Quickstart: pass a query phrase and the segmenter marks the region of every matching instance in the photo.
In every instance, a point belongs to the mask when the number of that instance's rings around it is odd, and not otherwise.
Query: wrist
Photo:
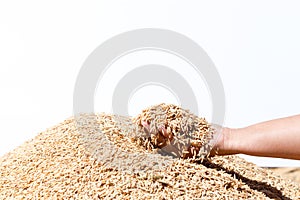
[[[223,127],[220,131],[219,136],[217,140],[217,142],[214,148],[216,150],[217,150],[219,155],[226,155],[235,154],[239,153],[238,142],[236,139],[235,135],[238,134],[238,129]]]

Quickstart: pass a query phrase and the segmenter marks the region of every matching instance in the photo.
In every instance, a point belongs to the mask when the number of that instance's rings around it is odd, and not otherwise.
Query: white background
[[[92,51],[104,41],[117,34],[137,28],[161,28],[173,30],[183,34],[197,42],[210,56],[218,69],[225,88],[226,100],[226,118],[225,125],[231,127],[241,127],[262,121],[296,114],[300,114],[300,95],[299,91],[300,81],[299,77],[300,71],[300,3],[296,1],[201,1],[147,0],[107,1],[12,1],[0,1],[0,130],[0,156],[44,130],[58,123],[72,115],[73,97],[73,90],[77,75],[83,62]],[[129,110],[131,114],[137,113],[146,103],[163,101],[176,102],[176,98],[163,89],[147,87],[137,92],[130,101]],[[300,161],[248,157],[246,158],[262,166],[300,166]],[[208,101],[203,107],[203,115],[209,115],[210,105]],[[155,63],[164,62],[163,55],[157,55]],[[96,102],[100,102],[101,95],[95,95]],[[199,83],[198,95],[202,89]],[[101,112],[101,104],[96,106]],[[141,57],[136,63],[142,63]],[[123,65],[128,65],[128,59]],[[114,67],[118,69],[117,63]]]

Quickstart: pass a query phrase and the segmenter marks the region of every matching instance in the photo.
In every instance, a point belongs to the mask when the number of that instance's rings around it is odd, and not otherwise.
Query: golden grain
[[[76,118],[71,118],[39,134],[34,138],[8,153],[0,158],[0,199],[299,199],[300,195],[299,188],[295,183],[281,178],[269,170],[260,168],[237,156],[219,156],[199,162],[192,159],[184,159],[176,158],[168,165],[156,170],[151,169],[137,173],[128,174],[105,164],[95,157],[91,150],[101,151],[102,139],[99,134],[99,126],[105,133],[106,137],[119,149],[114,152],[108,152],[110,156],[121,150],[128,153],[119,154],[125,156],[131,153],[140,153],[134,158],[141,161],[133,163],[148,166],[147,163],[142,163],[145,155],[152,154],[157,156],[156,163],[168,158],[155,153],[151,144],[148,150],[144,147],[144,141],[139,143],[137,139],[131,139],[134,135],[145,134],[136,129],[130,117],[122,117],[106,114],[85,114]],[[203,124],[201,131],[210,129],[202,119],[194,124]],[[175,122],[167,124],[175,131],[174,135],[178,133]],[[171,106],[170,112],[182,112],[175,106]],[[174,119],[179,116],[184,116],[185,112],[175,115]],[[128,133],[128,130],[136,131],[136,133]],[[192,124],[193,120],[184,123]],[[188,130],[197,130],[192,128]]]

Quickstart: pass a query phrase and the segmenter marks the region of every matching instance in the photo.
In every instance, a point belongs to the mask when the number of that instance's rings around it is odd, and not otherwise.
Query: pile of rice
[[[151,108],[146,110],[140,115],[134,118],[104,114],[85,114],[71,118],[39,134],[34,138],[0,158],[0,199],[178,199],[291,199],[300,199],[300,191],[297,184],[279,177],[269,170],[260,168],[237,156],[218,156],[211,158],[199,159],[188,159],[160,154],[155,138],[155,134],[145,137],[141,121],[146,120],[154,121],[159,118],[154,119],[149,115]],[[167,122],[166,128],[174,134],[174,138],[183,136],[180,131],[184,130],[191,133],[191,144],[200,145],[205,145],[212,131],[204,119],[200,118],[185,122],[176,122],[179,116],[168,115],[159,122]],[[159,106],[171,112],[168,113],[189,113],[172,105],[163,105]],[[189,127],[183,126],[178,129],[176,124],[195,124]],[[151,125],[153,130],[158,127]]]

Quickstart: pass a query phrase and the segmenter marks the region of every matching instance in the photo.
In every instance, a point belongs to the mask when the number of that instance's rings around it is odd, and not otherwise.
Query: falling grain
[[[148,117],[149,122],[153,119],[143,112],[142,117],[133,118],[103,114],[84,114],[67,120],[39,134],[34,138],[8,153],[0,158],[0,199],[288,199],[299,199],[300,195],[299,188],[295,183],[281,178],[269,170],[260,168],[237,156],[219,156],[209,159],[205,158],[202,163],[194,159],[169,158],[156,152],[162,149],[158,149],[152,143],[144,139],[145,134],[141,127],[136,125],[137,121]],[[191,136],[201,143],[204,139],[203,134],[209,133],[210,126],[202,119],[199,121],[187,120],[182,124],[195,124],[187,127],[176,128],[181,121],[176,119],[182,117],[186,114],[179,107],[171,106],[170,113],[175,113],[171,120],[162,116],[159,120],[163,122],[169,122],[170,131],[179,138],[184,136],[180,129],[191,132]],[[118,157],[120,165],[139,165],[135,167],[145,167],[150,169],[132,173],[125,173],[119,167],[105,164],[110,159],[115,162],[115,158],[110,156],[123,156],[127,158]],[[158,158],[152,163],[170,160],[160,168],[153,168],[143,161],[151,154]],[[112,152],[103,153],[111,149],[102,149],[103,135],[117,148]],[[122,163],[133,154],[132,163]],[[155,115],[155,109],[151,109],[151,115]],[[197,137],[193,136],[194,132],[199,133]],[[143,138],[135,137],[142,134]]]

